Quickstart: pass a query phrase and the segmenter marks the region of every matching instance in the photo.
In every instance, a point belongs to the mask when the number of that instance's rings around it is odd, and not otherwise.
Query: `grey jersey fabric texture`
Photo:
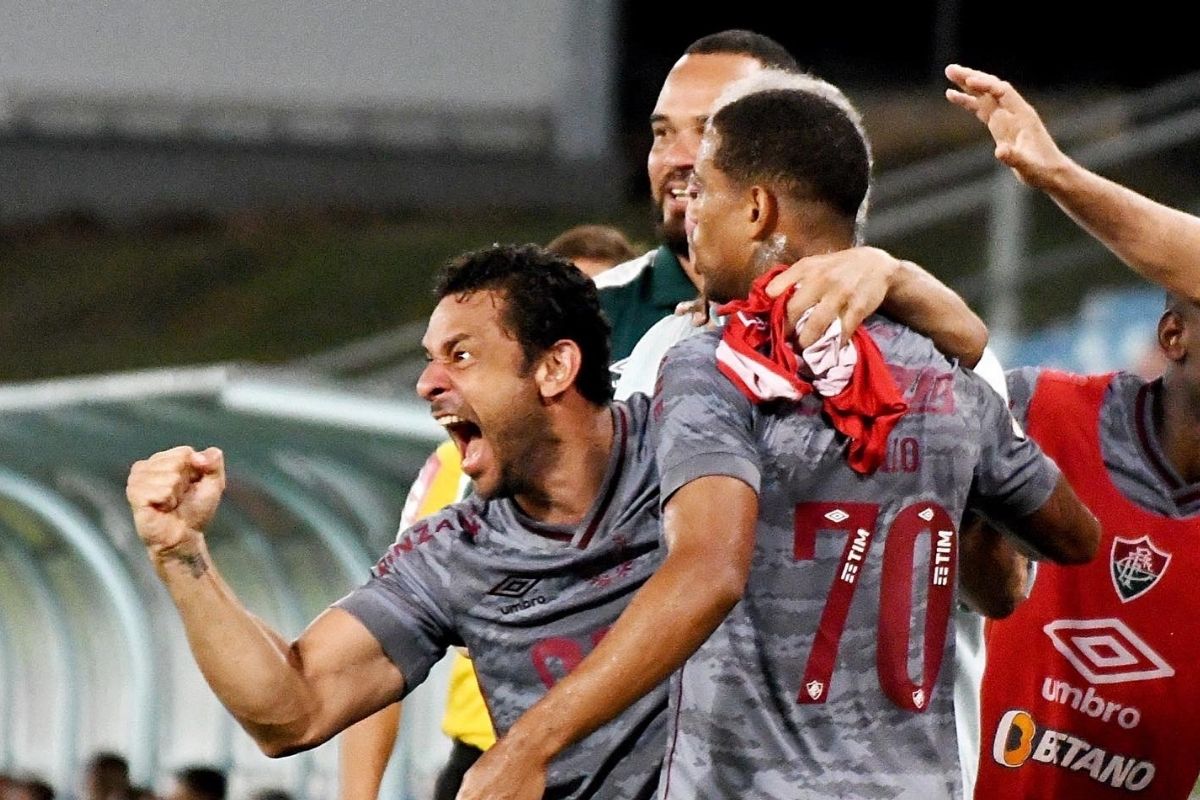
[[[497,733],[502,736],[516,719],[587,655],[617,618],[633,594],[661,563],[657,472],[647,433],[648,399],[640,395],[613,405],[615,440],[603,485],[591,510],[578,526],[544,526],[529,518],[509,499],[485,500],[473,495],[425,519],[404,533],[374,568],[372,579],[336,604],[362,621],[405,675],[406,690],[418,685],[449,645],[468,647]],[[665,684],[649,694],[612,721],[561,754],[551,765],[545,798],[630,800],[653,797],[665,747]]]
[[[753,406],[715,367],[716,331],[688,338],[670,351],[664,361],[655,398],[655,435],[664,503],[685,484],[708,475],[732,476],[755,488],[760,502],[755,554],[745,597],[672,681],[667,755],[659,795],[664,800],[679,798],[957,798],[962,792],[952,693],[958,520],[968,503],[1007,518],[1024,516],[1044,504],[1057,480],[1059,471],[1031,440],[1017,435],[1004,402],[979,376],[953,366],[923,337],[895,323],[873,317],[867,324],[911,408],[893,431],[885,466],[869,477],[852,472],[845,459],[846,442],[822,416],[818,397]]]

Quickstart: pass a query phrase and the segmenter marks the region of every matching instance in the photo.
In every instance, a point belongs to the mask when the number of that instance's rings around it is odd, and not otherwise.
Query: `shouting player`
[[[266,753],[278,756],[314,746],[418,686],[449,645],[469,647],[497,732],[502,732],[595,645],[660,561],[657,479],[646,435],[647,399],[610,403],[607,330],[592,283],[568,262],[531,247],[495,247],[464,256],[444,271],[424,341],[430,359],[417,388],[454,440],[477,494],[428,517],[404,533],[374,569],[372,579],[318,618],[290,644],[247,611],[220,578],[205,546],[204,531],[216,511],[226,480],[221,451],[178,447],[133,465],[127,490],[138,531],[183,620],[193,654],[214,692]],[[551,796],[563,798],[647,798],[653,795],[664,748],[665,689],[659,689],[555,761],[546,784]]]

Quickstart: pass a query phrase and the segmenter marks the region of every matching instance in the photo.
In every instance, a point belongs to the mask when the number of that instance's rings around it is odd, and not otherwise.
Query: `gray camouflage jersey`
[[[421,683],[449,645],[468,647],[495,729],[500,736],[559,679],[577,665],[618,617],[632,595],[661,563],[657,472],[646,432],[648,399],[639,396],[613,406],[616,437],[605,480],[593,508],[579,525],[571,527],[544,526],[526,517],[510,499],[485,501],[473,496],[426,518],[403,534],[374,569],[371,581],[336,603],[362,621],[405,675],[406,691]],[[653,797],[665,748],[666,685],[662,685],[604,727],[562,753],[551,765],[545,798],[598,798],[618,800]]]
[[[876,474],[861,477],[848,466],[845,441],[822,416],[818,397],[753,406],[714,366],[719,332],[696,336],[672,348],[662,367],[653,411],[663,502],[687,483],[709,474],[731,476],[747,482],[760,495],[756,547],[745,597],[671,682],[668,746],[659,795],[664,800],[700,797],[777,800],[804,798],[956,798],[962,795],[952,693],[958,522],[968,502],[1006,519],[1028,515],[1047,501],[1059,471],[1030,440],[1018,437],[1002,399],[980,378],[951,364],[922,336],[879,317],[867,324],[910,407],[890,436],[887,460]]]

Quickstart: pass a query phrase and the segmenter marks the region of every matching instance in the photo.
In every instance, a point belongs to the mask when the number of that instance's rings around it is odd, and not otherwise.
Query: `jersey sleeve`
[[[1059,478],[1059,468],[1041,450],[1034,441],[1013,424],[1013,418],[1001,397],[981,378],[970,372],[963,373],[971,392],[977,397],[980,452],[974,475],[974,506],[987,515],[1006,521],[1016,521],[1033,513],[1047,501]]]
[[[698,478],[715,475],[733,477],[746,483],[757,492],[760,486],[761,463],[753,428],[753,405],[716,367],[715,348],[719,333],[707,333],[684,340],[668,352],[660,368],[652,410],[652,433],[660,476],[661,502],[665,504],[678,489]]]
[[[379,642],[384,652],[404,676],[406,694],[422,682],[449,646],[460,643],[452,622],[449,577],[453,570],[446,562],[451,551],[434,543],[416,544],[426,538],[431,525],[442,515],[438,515],[403,532],[373,569],[371,580],[333,604],[357,618]]]
[[[1022,427],[1027,427],[1028,411],[1037,382],[1042,372],[1042,368],[1026,366],[1004,371],[1005,378],[1008,389],[1009,406],[1013,416]]]

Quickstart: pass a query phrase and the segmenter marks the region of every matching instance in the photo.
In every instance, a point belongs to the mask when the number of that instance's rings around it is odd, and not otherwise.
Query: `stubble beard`
[[[531,414],[516,420],[511,428],[503,437],[506,451],[511,451],[514,457],[501,460],[499,480],[492,497],[513,499],[519,496],[528,498],[539,504],[550,502],[544,479],[557,457],[562,441],[550,432],[549,420],[538,414]]]
[[[656,237],[658,241],[679,258],[688,258],[689,250],[683,216],[667,219],[664,210],[664,203],[666,194],[658,202],[652,201],[652,211],[654,216]]]

